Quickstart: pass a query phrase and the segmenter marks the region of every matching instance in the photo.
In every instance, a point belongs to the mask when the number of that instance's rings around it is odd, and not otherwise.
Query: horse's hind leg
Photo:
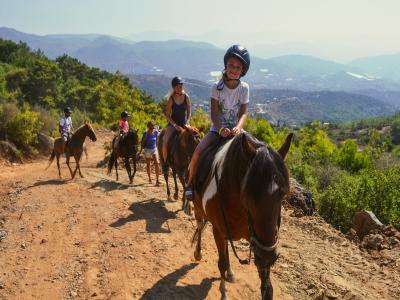
[[[116,173],[116,180],[119,181],[118,170],[118,155],[115,155],[115,160],[114,164]]]
[[[213,234],[217,247],[219,256],[218,263],[218,267],[220,272],[221,278],[220,289],[221,295],[221,299],[226,300],[228,299],[225,285],[225,281],[227,281],[227,276],[226,276],[228,268],[229,268],[229,262],[226,256],[227,252],[227,242],[219,231],[213,227]]]
[[[59,159],[60,159],[60,155],[56,154],[57,165],[59,177],[61,180],[61,173]]]
[[[177,176],[175,169],[172,169],[173,176],[175,188],[174,198],[176,201],[179,197],[179,192],[177,183],[176,174]],[[183,204],[182,207],[183,209]]]

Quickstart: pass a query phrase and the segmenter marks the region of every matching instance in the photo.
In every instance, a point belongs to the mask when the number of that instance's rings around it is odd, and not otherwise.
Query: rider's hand
[[[228,128],[224,128],[220,131],[220,135],[224,138],[229,137],[227,136],[231,135],[231,130]]]
[[[237,126],[233,128],[232,127],[231,134],[234,136],[238,135],[241,131],[241,128]]]

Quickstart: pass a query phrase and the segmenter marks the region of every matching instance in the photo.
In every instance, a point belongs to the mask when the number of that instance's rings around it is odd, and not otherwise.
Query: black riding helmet
[[[72,111],[70,107],[66,107],[65,109],[64,107],[64,113],[71,113]]]
[[[184,83],[184,81],[181,77],[177,76],[178,77],[174,77],[171,82],[171,84],[173,88],[179,85]]]
[[[240,45],[232,45],[226,52],[224,56],[224,60],[225,70],[227,67],[227,60],[231,57],[235,57],[239,59],[243,64],[243,70],[241,76],[241,77],[245,76],[249,68],[250,64],[250,55],[247,49],[244,47]]]
[[[129,117],[129,113],[127,111],[123,111],[120,116],[121,116],[121,118]]]

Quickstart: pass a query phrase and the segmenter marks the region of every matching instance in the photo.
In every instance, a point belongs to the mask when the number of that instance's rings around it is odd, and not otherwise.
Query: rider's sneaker
[[[192,186],[190,185],[186,185],[185,190],[185,198],[188,200],[193,200],[193,193]]]

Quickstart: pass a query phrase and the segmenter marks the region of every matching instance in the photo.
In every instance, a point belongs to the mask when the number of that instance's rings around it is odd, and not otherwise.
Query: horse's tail
[[[114,166],[115,161],[116,157],[115,159],[115,154],[114,150],[113,150],[110,155],[109,161],[108,164],[108,169],[107,174],[110,175],[112,171],[113,166]]]
[[[48,165],[45,170],[47,170],[49,168],[53,161],[55,157],[56,153],[55,154],[55,150],[54,148],[49,159],[49,161]]]

